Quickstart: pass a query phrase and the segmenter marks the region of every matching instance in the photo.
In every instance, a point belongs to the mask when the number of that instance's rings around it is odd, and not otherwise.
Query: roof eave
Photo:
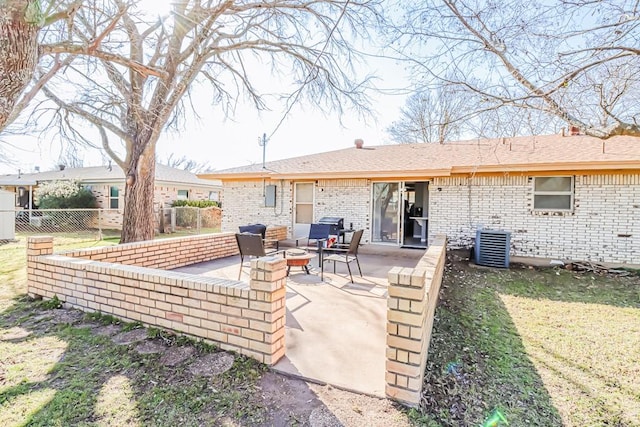
[[[568,162],[548,163],[526,164],[509,164],[501,165],[473,166],[453,167],[451,172],[456,174],[469,173],[493,173],[516,172],[539,172],[589,170],[640,170],[640,161],[608,161],[606,162]]]

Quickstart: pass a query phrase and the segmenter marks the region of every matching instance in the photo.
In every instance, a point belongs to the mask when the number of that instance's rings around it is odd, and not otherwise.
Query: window
[[[219,192],[217,191],[210,191],[209,194],[209,198],[208,196],[209,201],[214,201],[219,202]]]
[[[534,177],[534,210],[555,211],[571,211],[573,207],[574,187],[574,177]]]
[[[111,209],[118,209],[119,207],[119,191],[118,187],[114,186],[111,186],[110,189],[109,205]]]
[[[177,193],[177,199],[180,200],[188,200],[188,190],[178,190]]]
[[[295,183],[295,223],[300,224],[310,224],[313,222],[314,190],[314,183]]]

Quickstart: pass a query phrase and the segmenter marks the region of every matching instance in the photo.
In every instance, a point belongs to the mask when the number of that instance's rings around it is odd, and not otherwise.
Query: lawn
[[[221,351],[215,347],[154,329],[145,330],[137,323],[124,323],[110,317],[84,314],[76,310],[59,310],[57,301],[35,302],[27,299],[25,277],[26,249],[23,241],[0,246],[0,420],[7,426],[266,426],[326,425],[403,427],[409,425],[406,410],[386,400],[360,395],[275,374],[250,358]],[[81,247],[117,244],[118,238],[105,241],[56,237],[53,242],[56,251]],[[221,360],[230,360],[228,372],[216,373]],[[123,341],[129,334],[139,334],[136,342]]]
[[[515,265],[507,271],[472,267],[457,254],[451,253],[436,314],[421,408],[408,412],[415,426],[507,426],[505,422],[490,423],[503,417],[510,426],[640,426],[640,284],[638,272],[626,277],[601,276],[558,269],[536,269]],[[111,318],[57,309],[55,302],[32,302],[25,297],[25,242],[0,246],[0,418],[6,425],[59,426],[74,425],[249,425],[306,425],[323,417],[348,426],[408,426],[406,413],[385,401],[310,384],[269,373],[264,366],[236,354],[230,371],[211,377],[192,374],[192,364],[220,354],[216,348],[155,330],[143,331],[138,324],[126,324]],[[142,332],[147,346],[160,345],[166,350],[189,353],[185,362],[173,365],[162,362],[160,355],[137,350],[137,344],[118,345],[113,338],[134,331]],[[67,237],[54,239],[56,251],[72,248],[116,244],[119,238],[100,241]]]
[[[493,416],[502,415],[510,425],[521,426],[640,426],[640,291],[640,277],[635,273],[627,277],[601,276],[558,269],[535,269],[515,265],[509,270],[472,268],[454,255],[441,291],[441,301],[437,309],[421,408],[412,414],[415,420],[423,425],[472,426],[481,425]]]

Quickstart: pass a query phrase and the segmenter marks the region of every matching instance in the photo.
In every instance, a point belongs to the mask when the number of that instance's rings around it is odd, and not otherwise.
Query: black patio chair
[[[251,224],[243,226],[239,226],[239,233],[246,233],[261,234],[263,242],[266,247],[275,247],[276,250],[279,250],[279,244],[278,240],[274,239],[266,239],[266,230],[267,226],[263,224]]]
[[[337,272],[335,266],[337,262],[345,263],[348,269],[351,282],[353,284],[353,279],[350,264],[351,262],[356,261],[361,278],[362,276],[361,269],[358,258],[358,249],[364,230],[361,229],[354,232],[350,244],[337,244],[331,247],[330,252],[328,255],[321,254],[321,261],[322,265],[321,272],[321,279],[323,279],[324,263],[328,261],[333,261],[333,273]]]
[[[240,280],[245,257],[263,257],[269,255],[275,255],[283,252],[276,249],[265,248],[261,235],[252,233],[236,233],[235,235],[241,259],[241,262],[238,280]]]

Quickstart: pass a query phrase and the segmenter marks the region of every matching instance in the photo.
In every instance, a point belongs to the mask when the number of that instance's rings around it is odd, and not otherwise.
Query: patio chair
[[[266,225],[256,223],[258,224],[251,224],[243,226],[239,226],[239,233],[246,233],[261,234],[264,245],[268,247],[275,247],[275,250],[279,250],[279,244],[278,240],[274,239],[266,239]]]
[[[328,261],[333,262],[333,272],[336,272],[335,266],[338,261],[346,264],[349,272],[351,283],[353,283],[353,279],[350,264],[351,262],[356,261],[361,278],[362,276],[361,269],[358,258],[358,249],[364,230],[361,229],[354,232],[350,244],[337,244],[331,247],[329,255],[322,254],[321,259],[322,266],[321,271],[321,277],[323,280],[324,263]]]
[[[269,255],[275,255],[282,252],[278,250],[269,248],[265,249],[263,240],[260,234],[248,233],[236,233],[235,235],[241,259],[241,262],[238,280],[240,280],[245,257],[263,257]]]

